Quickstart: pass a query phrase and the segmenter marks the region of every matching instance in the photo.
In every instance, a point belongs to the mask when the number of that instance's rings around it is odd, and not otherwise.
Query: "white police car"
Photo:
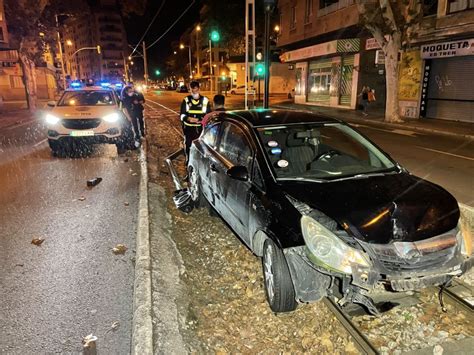
[[[45,116],[45,121],[47,128],[48,141],[53,154],[73,153],[79,147],[84,145],[106,143],[115,144],[119,153],[123,153],[126,149],[133,149],[135,145],[133,132],[131,124],[121,109],[120,101],[112,88],[108,85],[84,87],[79,83],[72,83],[70,89],[65,90],[58,102],[49,102],[48,106],[53,107]]]

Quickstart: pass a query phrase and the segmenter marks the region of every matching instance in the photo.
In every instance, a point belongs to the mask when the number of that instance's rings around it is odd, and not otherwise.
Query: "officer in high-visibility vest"
[[[183,100],[181,105],[180,116],[183,128],[186,158],[186,165],[188,161],[189,152],[192,141],[200,136],[202,130],[202,126],[201,122],[204,116],[211,111],[209,100],[207,97],[200,95],[200,89],[199,82],[195,81],[190,82],[191,91],[191,95],[186,96]]]

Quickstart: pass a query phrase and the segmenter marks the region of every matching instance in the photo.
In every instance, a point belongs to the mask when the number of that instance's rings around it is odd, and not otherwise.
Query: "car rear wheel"
[[[282,250],[271,240],[267,239],[264,245],[263,256],[262,261],[264,281],[266,297],[272,311],[276,313],[285,312],[289,312],[295,310],[297,305],[294,288],[288,266]]]
[[[48,139],[48,142],[51,149],[53,155],[56,156],[60,156],[64,154],[65,152],[65,148],[64,146],[60,141],[56,140]]]

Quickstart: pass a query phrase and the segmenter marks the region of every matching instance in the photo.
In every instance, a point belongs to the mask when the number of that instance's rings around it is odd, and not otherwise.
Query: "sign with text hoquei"
[[[461,40],[449,42],[438,43],[423,45],[421,48],[421,57],[424,59],[432,59],[459,56],[474,55],[474,39],[468,39],[464,40]]]

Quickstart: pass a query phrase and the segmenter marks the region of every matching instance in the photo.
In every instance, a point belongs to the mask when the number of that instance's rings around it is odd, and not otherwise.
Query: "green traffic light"
[[[219,41],[220,39],[220,35],[218,31],[215,30],[211,32],[211,40],[215,42]]]
[[[265,70],[264,65],[262,64],[257,64],[256,69],[256,71],[257,75],[261,75],[264,74]]]
[[[160,75],[161,74],[160,70],[156,70],[155,73],[156,75]]]

